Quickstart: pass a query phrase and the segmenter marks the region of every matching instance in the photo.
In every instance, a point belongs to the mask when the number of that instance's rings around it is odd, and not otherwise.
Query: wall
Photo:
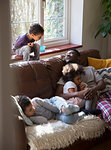
[[[85,49],[94,48],[100,50],[100,53],[102,58],[106,58],[109,56],[111,45],[108,38],[103,39],[101,35],[100,35],[95,39],[94,37],[97,30],[97,26],[100,24],[101,20],[102,13],[101,0],[71,0],[71,40],[70,38],[71,43],[80,44],[81,44],[84,46],[80,49]]]
[[[71,0],[71,28],[70,41],[71,43],[80,44],[81,46],[82,42],[82,33],[83,19],[83,0]]]
[[[107,43],[108,47],[107,54],[107,58],[111,58],[111,35],[108,35],[108,45]]]
[[[107,39],[103,39],[102,36],[99,35],[96,39],[94,37],[96,33],[98,25],[101,23],[101,17],[102,13],[101,4],[101,0],[84,0],[84,8],[83,19],[84,17],[83,24],[83,33],[82,37],[83,41],[83,48],[87,49],[88,48],[94,48],[100,50],[100,53],[102,57],[106,57],[107,55],[105,51],[103,50],[106,49],[107,44],[106,46],[105,42],[106,42],[105,40]],[[104,46],[104,49],[103,48]]]
[[[10,19],[9,12],[9,0],[1,0],[0,3],[0,150],[15,150],[14,146],[13,131],[14,130],[13,127],[14,122],[12,120],[11,106],[10,101],[11,103],[10,99],[9,94],[11,86],[10,83],[9,63],[9,58],[10,58],[9,54],[10,50],[10,28],[9,17]]]

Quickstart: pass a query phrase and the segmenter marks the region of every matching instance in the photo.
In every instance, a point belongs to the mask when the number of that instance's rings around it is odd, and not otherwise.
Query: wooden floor
[[[111,139],[108,139],[110,140],[105,141],[102,143],[89,149],[90,150],[111,150]]]

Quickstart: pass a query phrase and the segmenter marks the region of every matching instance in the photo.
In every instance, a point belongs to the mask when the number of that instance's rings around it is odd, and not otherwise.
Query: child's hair
[[[71,63],[67,64],[64,66],[62,71],[63,75],[63,81],[65,82],[69,81],[73,81],[73,80],[77,75],[81,74],[85,74],[85,73],[82,66],[75,63]]]
[[[30,27],[29,32],[31,34],[37,35],[40,34],[44,34],[44,28],[38,23],[34,23],[36,24],[32,24]]]
[[[21,107],[24,113],[25,112],[27,105],[28,107],[31,103],[31,99],[28,97],[24,95],[19,95],[18,102]]]

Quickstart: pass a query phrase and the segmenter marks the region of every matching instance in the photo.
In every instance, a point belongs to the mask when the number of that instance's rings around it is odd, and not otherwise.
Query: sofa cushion
[[[80,65],[87,66],[88,66],[88,57],[91,57],[100,59],[100,55],[98,50],[94,49],[90,49],[86,50],[79,50],[80,54]]]
[[[17,88],[12,90],[13,95],[26,95],[30,97],[31,98],[36,97],[45,98],[49,98],[53,96],[53,92],[51,78],[49,73],[48,70],[43,62],[39,61],[31,61],[27,62],[21,62],[10,64],[12,73],[14,76],[15,85]]]
[[[62,57],[61,59],[58,55],[57,57],[53,57],[48,59],[48,63],[47,68],[49,72],[51,79],[51,80],[53,91],[54,96],[56,91],[57,85],[57,83],[60,78],[62,75],[62,68],[65,64],[65,63],[62,59]]]
[[[18,96],[13,97],[15,96],[11,96],[11,100],[12,98],[13,104],[14,102],[16,106],[19,111],[20,115],[22,116],[25,123],[30,126],[33,125],[33,122],[26,116],[22,110],[22,109],[18,102]]]
[[[99,69],[104,68],[111,67],[111,59],[98,59],[90,57],[88,57],[88,64],[89,66],[93,66],[95,69]]]

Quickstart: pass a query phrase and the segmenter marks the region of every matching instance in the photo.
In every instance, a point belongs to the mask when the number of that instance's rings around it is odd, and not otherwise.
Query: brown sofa
[[[15,84],[17,88],[12,89],[12,95],[23,94],[28,96],[31,98],[35,97],[35,96],[43,98],[49,98],[55,95],[55,93],[57,86],[57,82],[61,76],[62,75],[61,71],[63,66],[65,63],[60,55],[55,57],[52,57],[48,59],[38,61],[20,62],[11,64],[11,70],[13,74],[15,77]],[[69,147],[65,148],[68,150],[84,150],[88,149],[92,146],[106,140],[108,138],[110,138],[111,140],[111,132],[110,132],[106,129],[105,133],[99,138],[91,140],[79,140]],[[88,55],[89,57],[100,58],[99,51],[94,49],[91,49],[87,50],[80,50],[81,58],[80,64],[84,66],[87,66],[88,64],[87,59]],[[23,124],[21,121],[20,125],[17,130],[19,134],[19,143],[24,143],[20,145],[24,146],[27,150],[27,146],[25,147],[25,138],[26,138],[24,129],[23,128]],[[23,138],[24,136],[24,140]]]

